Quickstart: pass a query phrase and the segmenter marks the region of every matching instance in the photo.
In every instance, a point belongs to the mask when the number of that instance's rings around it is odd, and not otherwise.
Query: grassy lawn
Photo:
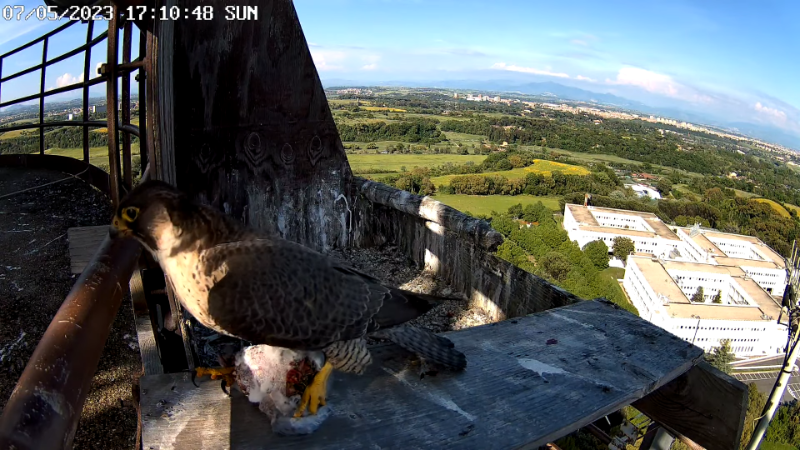
[[[735,194],[737,197],[746,198],[752,198],[758,196],[755,194],[744,191],[736,189],[734,189]]]
[[[470,144],[474,144],[478,146],[485,140],[485,136],[471,134],[452,132],[444,132],[448,140],[452,142],[460,143],[468,145]]]
[[[524,206],[541,201],[547,208],[557,211],[560,209],[559,202],[560,198],[555,196],[541,196],[525,195],[509,196],[499,195],[477,196],[450,194],[434,194],[434,199],[461,211],[466,211],[476,215],[490,215],[494,210],[501,213],[507,211],[509,207],[513,206],[520,203]]]
[[[787,444],[778,444],[774,443],[762,442],[759,448],[762,450],[796,450],[794,446]]]
[[[393,108],[384,107],[368,106],[362,106],[359,108],[368,111],[379,111],[400,112],[405,112],[407,111],[403,109]]]
[[[90,147],[89,152],[89,163],[95,166],[108,165],[108,147]],[[45,153],[54,155],[65,156],[81,160],[83,159],[83,148],[68,148],[64,149],[60,148],[52,148],[45,150]],[[139,155],[139,144],[135,143],[131,145],[132,155]]]
[[[644,164],[641,162],[619,157],[615,155],[586,153],[570,151],[559,149],[548,148],[537,146],[525,146],[528,148],[538,151],[548,150],[555,153],[569,156],[570,158],[580,162],[600,162],[604,163],[611,162],[626,164]],[[699,177],[703,175],[693,172],[688,172],[666,166],[655,164],[651,166],[675,171],[691,176]]]
[[[632,309],[636,311],[636,315],[638,316],[639,314],[638,310],[632,303],[629,296],[628,295],[623,286],[621,281],[617,281],[617,287],[622,294],[625,300],[624,300]]]
[[[788,204],[784,205],[790,210],[794,210],[795,211],[799,214],[800,214],[800,207],[794,205]]]
[[[622,268],[610,267],[606,269],[602,271],[602,272],[611,276],[616,280],[617,279],[624,279],[625,269]]]
[[[357,172],[371,170],[387,170],[400,172],[402,167],[406,167],[409,171],[415,167],[428,167],[440,165],[450,162],[454,164],[464,164],[469,161],[479,164],[486,158],[482,155],[427,154],[423,155],[409,154],[348,154],[347,157],[352,169]],[[389,144],[381,142],[380,144]]]
[[[756,198],[755,201],[768,204],[780,215],[784,217],[791,217],[788,211],[781,205],[775,201],[763,198]]]
[[[509,179],[518,179],[523,178],[530,173],[537,173],[545,175],[551,175],[553,171],[559,170],[566,175],[585,175],[591,173],[583,167],[556,162],[536,159],[533,165],[523,168],[514,169],[506,171],[492,172],[485,172],[477,175],[502,175]],[[453,177],[461,175],[447,175],[430,179],[436,186],[449,184]]]
[[[92,132],[104,133],[107,133],[107,128],[103,127],[101,128],[97,128],[89,130]],[[139,118],[138,116],[131,119],[131,124],[137,126],[138,128],[139,124]]]

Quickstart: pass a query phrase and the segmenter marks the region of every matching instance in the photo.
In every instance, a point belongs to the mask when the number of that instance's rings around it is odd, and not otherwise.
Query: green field
[[[6,132],[4,133],[0,131],[0,140],[6,139],[10,139],[15,138],[21,136],[23,132],[39,132],[35,129],[27,129],[25,130],[17,130]],[[20,119],[22,120],[13,121],[8,123],[9,126],[20,125],[30,123],[37,123],[39,119]]]
[[[367,111],[380,111],[399,112],[406,112],[406,110],[401,109],[384,107],[368,106],[362,106],[361,109],[363,109]]]
[[[777,213],[783,217],[791,217],[790,213],[780,204],[772,200],[767,199],[763,198],[755,198],[754,200],[761,203],[765,203],[770,205]]]
[[[108,166],[108,147],[90,147],[89,152],[89,163],[98,167],[104,166]],[[81,160],[83,159],[83,148],[69,148],[65,149],[59,148],[52,148],[45,150],[46,154],[65,156]],[[131,145],[131,151],[132,155],[139,155],[139,143],[135,143]]]
[[[757,197],[757,195],[755,194],[740,190],[736,189],[734,189],[736,197],[746,198],[750,198]]]
[[[409,171],[416,167],[429,167],[442,165],[448,162],[460,165],[471,161],[476,164],[480,164],[486,156],[478,155],[429,154],[420,155],[412,154],[348,154],[347,157],[351,167],[356,172],[364,172],[378,170],[386,170],[400,172],[403,166]]]
[[[800,207],[794,205],[788,204],[787,204],[784,206],[790,210],[794,210],[796,213],[800,214]]]
[[[625,269],[622,268],[610,267],[606,269],[602,272],[611,276],[616,280],[619,279],[624,279]]]
[[[586,175],[590,173],[588,169],[578,166],[543,160],[535,160],[533,165],[527,167],[514,169],[506,171],[490,172],[485,172],[477,175],[489,176],[492,175],[500,175],[510,179],[522,179],[530,173],[537,173],[545,175],[551,175],[553,171],[560,171],[566,175]],[[447,176],[435,177],[430,180],[437,186],[444,185],[448,185],[453,178],[462,175],[445,175]]]
[[[547,150],[553,153],[567,156],[573,160],[586,163],[593,162],[597,162],[606,163],[611,162],[623,164],[627,164],[640,165],[644,163],[620,157],[615,155],[586,153],[570,151],[561,149],[548,148],[537,146],[526,146],[522,148],[526,148],[537,151],[542,151]],[[671,170],[682,173],[686,175],[699,177],[703,175],[692,172],[688,172],[666,166],[655,164],[651,164],[654,167]]]
[[[502,213],[507,211],[509,207],[513,206],[520,203],[524,206],[541,201],[547,207],[555,211],[560,210],[559,197],[551,196],[538,196],[528,195],[506,196],[500,195],[478,196],[447,194],[434,194],[434,199],[463,212],[467,211],[475,215],[491,215],[492,211]]]
[[[762,450],[797,450],[794,446],[787,444],[778,444],[774,443],[762,442],[759,448]]]
[[[485,139],[485,137],[478,135],[462,133],[452,132],[444,132],[449,142],[459,143],[467,145],[473,144],[479,146]]]

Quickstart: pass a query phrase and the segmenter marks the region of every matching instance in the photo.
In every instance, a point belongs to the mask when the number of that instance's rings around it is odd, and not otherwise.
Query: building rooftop
[[[634,263],[639,268],[648,284],[655,292],[664,296],[670,302],[664,307],[669,317],[685,318],[698,317],[709,320],[729,320],[762,321],[764,313],[772,318],[767,320],[777,320],[781,309],[780,304],[754,281],[746,276],[745,272],[738,267],[724,266],[710,264],[672,261],[661,261],[651,258],[632,256],[628,258],[628,264]],[[711,304],[697,304],[690,301],[670,275],[669,270],[690,271],[728,275],[756,304],[752,306],[723,305]]]
[[[759,239],[756,237],[720,232],[715,230],[700,230],[700,233],[693,237],[690,236],[691,228],[679,228],[694,242],[710,253],[718,264],[752,267],[773,268],[786,268],[784,258]],[[760,260],[744,258],[730,257],[711,240],[725,240],[750,244],[751,249],[762,256],[765,260]]]
[[[635,263],[652,289],[657,293],[667,298],[671,304],[676,303],[681,303],[690,304],[689,300],[674,281],[665,268],[657,259],[651,258],[628,256],[628,265]]]
[[[689,239],[701,248],[709,253],[714,256],[726,256],[716,245],[707,238],[704,234],[700,233],[694,236],[691,236],[691,229],[687,228],[681,228],[680,230],[684,232]]]
[[[681,239],[677,235],[654,214],[650,213],[600,207],[578,205],[574,204],[568,204],[564,207],[569,210],[577,222],[582,230],[605,233],[612,233],[618,235],[625,235],[645,237],[658,237],[666,239],[679,241]],[[642,218],[652,231],[643,231],[614,227],[602,226],[593,215],[597,213],[603,213]]]

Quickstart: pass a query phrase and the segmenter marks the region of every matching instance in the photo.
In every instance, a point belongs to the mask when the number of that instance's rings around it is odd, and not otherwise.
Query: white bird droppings
[[[460,408],[453,400],[440,393],[435,392],[427,386],[424,386],[420,383],[413,383],[406,377],[410,373],[405,369],[400,372],[396,373],[384,367],[383,370],[396,378],[403,384],[411,388],[414,393],[422,396],[432,402],[449,410],[457,413],[461,415],[471,422],[476,420],[476,417]]]
[[[566,374],[566,372],[559,368],[546,364],[534,359],[524,358],[516,359],[520,365],[524,368],[535,372],[540,375],[545,374]]]

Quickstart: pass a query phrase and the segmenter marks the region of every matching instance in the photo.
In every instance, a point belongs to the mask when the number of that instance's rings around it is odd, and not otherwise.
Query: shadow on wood
[[[352,247],[367,247],[388,244],[395,245],[420,267],[424,267],[458,292],[466,293],[472,305],[484,310],[494,321],[543,311],[581,301],[578,297],[496,256],[492,252],[504,239],[484,221],[473,218],[428,197],[423,198],[387,185],[354,177],[354,188],[359,195],[353,208],[354,217],[350,243]]]
[[[746,385],[718,370],[703,361],[676,379],[632,405],[654,420],[667,425],[670,429],[688,437],[709,450],[721,450],[738,449],[748,404],[748,390]]]

